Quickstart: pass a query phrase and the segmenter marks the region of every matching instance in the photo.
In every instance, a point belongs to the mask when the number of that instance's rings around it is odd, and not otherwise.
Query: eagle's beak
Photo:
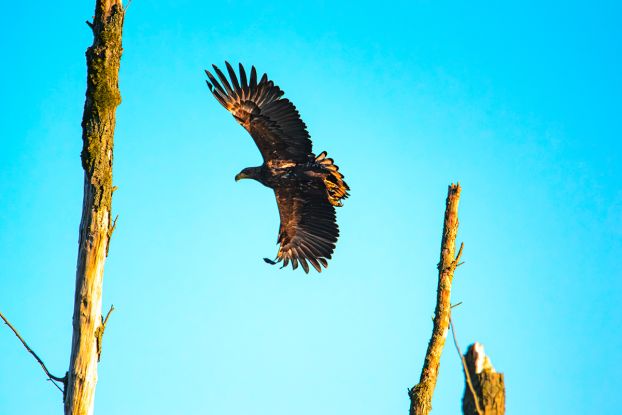
[[[236,182],[242,179],[248,178],[249,177],[245,174],[241,172],[239,173],[235,176],[235,180]]]

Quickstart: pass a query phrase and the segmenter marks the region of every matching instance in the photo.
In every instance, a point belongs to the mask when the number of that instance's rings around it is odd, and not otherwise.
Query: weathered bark
[[[437,294],[437,300],[433,322],[433,331],[427,350],[419,382],[415,387],[409,390],[410,401],[410,415],[421,415],[428,414],[431,410],[433,393],[436,385],[440,363],[440,359],[448,331],[451,306],[450,301],[451,286],[455,269],[458,265],[462,251],[462,244],[457,256],[455,256],[455,242],[458,229],[458,207],[461,189],[459,184],[451,184],[448,189],[442,241],[441,246],[440,261],[438,265],[439,272]]]
[[[466,363],[473,388],[477,396],[477,400],[481,409],[480,415],[503,415],[505,412],[505,395],[504,374],[496,372],[489,359],[485,354],[483,345],[475,343],[469,347],[465,356]],[[478,415],[473,395],[469,387],[467,386],[464,393],[462,404],[463,414],[468,415]]]
[[[80,226],[73,319],[73,336],[69,370],[66,379],[64,405],[66,415],[89,415],[93,413],[95,392],[97,380],[97,364],[101,350],[101,341],[104,327],[101,313],[103,273],[111,234],[114,229],[114,223],[111,219],[113,143],[116,107],[120,104],[121,98],[118,86],[118,75],[122,50],[122,30],[125,12],[120,0],[96,0],[95,15],[91,26],[94,36],[94,43],[86,52],[87,68],[87,89],[82,123],[83,133],[83,147],[81,158],[84,171],[84,194],[82,216]]]

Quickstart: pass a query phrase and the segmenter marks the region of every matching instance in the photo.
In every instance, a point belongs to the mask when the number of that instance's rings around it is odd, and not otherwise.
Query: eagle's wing
[[[213,65],[214,70],[220,82],[209,71],[205,71],[209,79],[207,83],[214,96],[252,136],[266,163],[271,160],[286,160],[305,163],[312,152],[312,144],[304,123],[301,119],[295,106],[287,99],[281,98],[284,93],[281,89],[268,79],[265,73],[257,83],[257,74],[253,65],[248,80],[243,65],[239,64],[240,82],[229,62],[225,62],[231,83],[220,69]]]
[[[283,266],[287,266],[290,261],[294,270],[299,263],[307,273],[309,269],[307,261],[319,272],[321,272],[321,266],[327,267],[327,259],[331,259],[339,233],[338,226],[336,222],[335,207],[331,205],[326,195],[326,191],[323,181],[308,182],[297,186],[278,187],[274,189],[280,215],[280,226],[278,240],[280,246],[277,256],[277,262],[283,261]]]

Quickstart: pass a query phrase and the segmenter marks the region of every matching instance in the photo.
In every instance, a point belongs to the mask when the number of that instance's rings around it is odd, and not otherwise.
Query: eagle
[[[325,151],[315,156],[308,131],[295,106],[287,98],[283,98],[284,92],[265,74],[258,80],[256,69],[252,65],[249,77],[242,64],[239,64],[239,78],[230,64],[225,62],[228,78],[216,65],[212,65],[215,77],[209,70],[205,71],[208,78],[207,85],[218,102],[232,114],[235,120],[249,132],[263,157],[263,165],[256,167],[247,167],[234,177],[236,182],[242,179],[253,179],[274,191],[279,212],[280,220],[277,243],[279,247],[275,260],[264,258],[267,263],[274,265],[282,261],[281,269],[291,263],[293,270],[300,265],[308,274],[310,264],[319,272],[328,266],[327,260],[331,259],[339,234],[335,209],[342,206],[342,200],[349,196],[349,189],[338,167]]]

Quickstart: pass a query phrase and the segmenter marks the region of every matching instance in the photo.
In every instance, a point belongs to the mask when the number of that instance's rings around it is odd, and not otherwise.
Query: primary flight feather
[[[312,151],[312,143],[306,128],[295,106],[283,96],[284,92],[263,74],[260,80],[253,65],[248,76],[243,66],[239,64],[239,78],[230,64],[225,61],[228,77],[217,67],[213,65],[215,76],[206,69],[208,87],[215,97],[251,135],[263,157],[263,164],[258,167],[245,168],[235,177],[236,181],[246,178],[253,179],[274,190],[280,216],[280,226],[277,241],[280,245],[275,261],[264,259],[269,263],[274,264],[283,261],[283,268],[291,262],[293,270],[299,265],[308,273],[310,263],[318,272],[327,267],[327,260],[331,258],[340,232],[336,220],[335,207],[342,207],[342,200],[348,197],[349,188],[338,168],[325,151],[316,156]]]

